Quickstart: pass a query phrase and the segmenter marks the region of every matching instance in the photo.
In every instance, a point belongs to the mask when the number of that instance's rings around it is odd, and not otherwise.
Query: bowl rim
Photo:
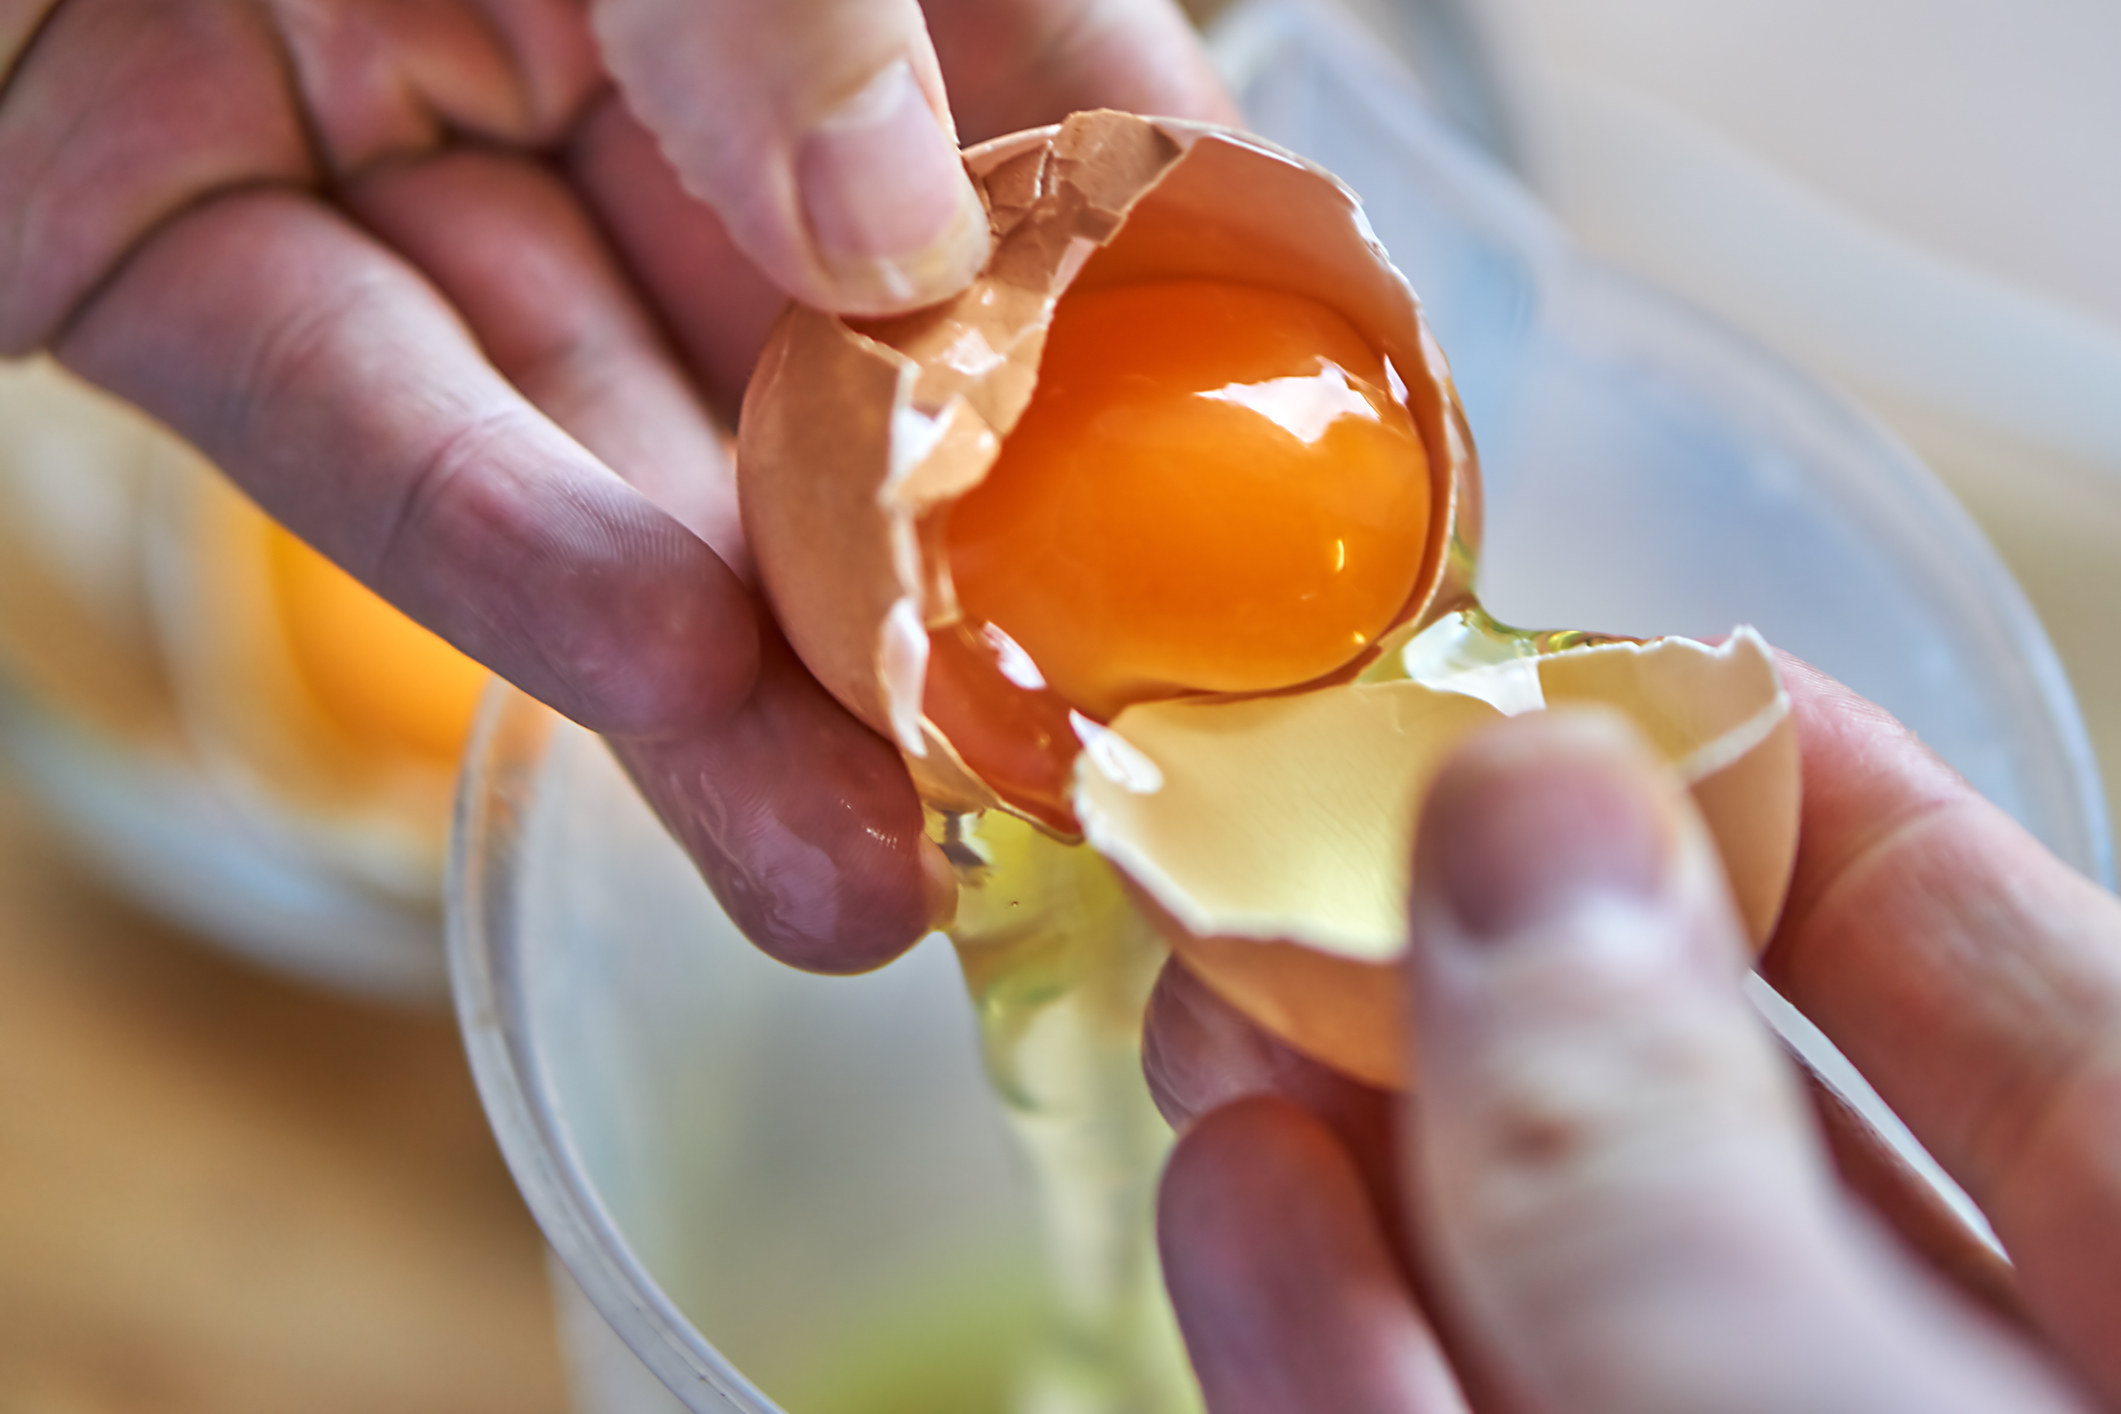
[[[448,868],[447,951],[457,1014],[476,1087],[503,1156],[546,1241],[611,1329],[665,1386],[690,1406],[739,1414],[785,1414],[745,1376],[688,1321],[639,1258],[599,1194],[554,1102],[524,1002],[516,928],[524,830],[555,741],[576,727],[507,683],[495,680],[482,701],[460,774]]]

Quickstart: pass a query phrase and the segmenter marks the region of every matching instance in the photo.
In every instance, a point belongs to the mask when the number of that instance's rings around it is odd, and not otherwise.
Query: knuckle
[[[161,227],[220,191],[253,183],[308,179],[307,149],[263,26],[243,7],[226,4],[167,5],[132,0],[67,0],[63,4],[29,7],[35,25],[24,29],[0,19],[0,44],[16,47],[0,97],[0,347],[18,353],[52,342],[108,278]]]

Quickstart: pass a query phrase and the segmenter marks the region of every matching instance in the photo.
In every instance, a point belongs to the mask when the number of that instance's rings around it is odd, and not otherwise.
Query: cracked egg
[[[830,692],[898,746],[926,801],[942,812],[1005,810],[1095,851],[1121,869],[1201,978],[1246,1014],[1305,1051],[1375,1084],[1403,1083],[1404,898],[1418,796],[1455,743],[1487,721],[1561,702],[1600,702],[1628,714],[1688,781],[1727,863],[1739,909],[1758,942],[1778,912],[1794,851],[1797,793],[1795,738],[1770,654],[1747,629],[1715,648],[1677,638],[1645,644],[1497,626],[1473,600],[1480,479],[1461,407],[1417,300],[1338,181],[1287,152],[1228,129],[1098,111],[967,151],[995,233],[989,266],[958,298],[897,319],[850,320],[795,306],[773,332],[745,400],[737,455],[744,520],[765,589],[793,646]]]

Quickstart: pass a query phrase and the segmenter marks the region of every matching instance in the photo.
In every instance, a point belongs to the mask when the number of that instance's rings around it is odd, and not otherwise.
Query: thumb
[[[917,0],[724,0],[703,4],[656,0],[598,0],[592,15],[604,57],[628,103],[652,132],[688,190],[714,207],[738,247],[791,296],[836,312],[873,315],[899,312],[937,301],[965,287],[986,257],[989,235],[984,209],[963,169],[936,61]]]
[[[1423,1088],[1410,1119],[1410,1199],[1424,1260],[1465,1347],[1516,1408],[1571,1411],[2059,1408],[2063,1403],[2008,1341],[1871,1232],[1839,1198],[1794,1079],[1739,991],[1746,952],[1717,859],[1682,787],[1619,717],[1552,712],[1512,722],[1474,740],[1438,779],[1421,818],[1412,905],[1416,1043]]]

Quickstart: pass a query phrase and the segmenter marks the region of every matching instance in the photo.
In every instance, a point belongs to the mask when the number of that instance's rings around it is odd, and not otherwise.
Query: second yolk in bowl
[[[266,553],[271,585],[288,652],[318,708],[362,750],[417,759],[444,770],[452,769],[467,737],[488,677],[486,670],[413,621],[287,531],[273,525],[267,529]]]

